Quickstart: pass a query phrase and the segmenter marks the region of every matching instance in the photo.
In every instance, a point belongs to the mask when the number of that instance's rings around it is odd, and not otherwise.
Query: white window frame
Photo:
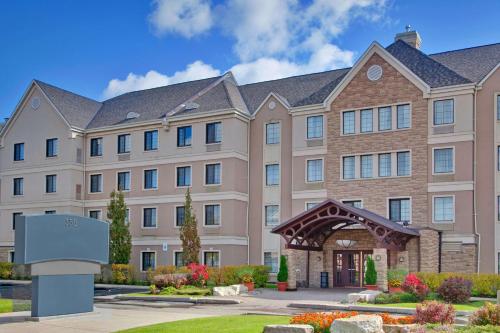
[[[270,162],[264,164],[264,186],[267,187],[277,187],[281,186],[281,163],[277,162]],[[267,166],[271,166],[272,165],[278,165],[278,184],[267,184]]]
[[[266,145],[272,145],[270,146],[276,145],[280,145],[281,143],[281,121],[269,121],[264,124],[264,141]],[[278,125],[278,129],[279,133],[278,138],[278,142],[272,143],[268,143],[268,133],[267,131],[268,125]]]
[[[455,111],[456,101],[454,97],[449,97],[451,98],[443,98],[435,99],[431,101],[432,109],[432,117],[431,121],[432,127],[452,126],[455,125],[456,121],[456,113]],[[440,124],[435,124],[434,118],[435,114],[435,103],[441,101],[445,101],[447,100],[452,100],[453,102],[453,121],[452,123]]]
[[[374,117],[373,108],[365,108],[359,110],[359,132],[364,134],[371,133],[375,132],[374,127]],[[362,116],[363,112],[367,112],[366,111],[370,111],[371,115],[371,130],[369,131],[363,131],[363,118]]]
[[[119,188],[118,177],[119,173],[129,172],[129,182],[130,188],[127,190],[121,190],[121,192],[130,192],[132,188],[132,173],[130,169],[128,170],[122,170],[116,171],[116,189],[118,192]]]
[[[277,203],[265,203],[263,207],[263,219],[264,223],[263,224],[264,228],[272,229],[280,224],[281,212],[281,205]],[[272,224],[268,225],[266,219],[266,207],[268,207],[269,206],[278,206],[278,223],[276,224]]]
[[[45,153],[45,158],[48,159],[54,159],[58,157],[59,155],[59,138],[55,137],[51,137],[51,138],[46,139]],[[49,140],[55,140],[55,146],[54,151],[55,151],[54,155],[50,156],[47,156],[47,152],[48,144]]]
[[[178,226],[177,223],[177,208],[182,207],[186,208],[185,207],[185,205],[183,204],[179,205],[175,205],[174,208],[174,221],[173,219],[174,224],[174,228],[179,229],[182,227],[180,226]]]
[[[215,121],[206,122],[204,128],[205,126],[205,137],[204,141],[205,145],[213,145],[222,144],[224,135],[223,132],[223,121],[221,120],[213,120]],[[215,124],[218,123],[220,124],[220,141],[207,143],[207,128],[209,124]],[[192,132],[193,134],[193,130],[192,128]]]
[[[410,149],[406,150],[402,150],[394,151],[395,155],[395,170],[396,174],[394,176],[388,177],[379,177],[382,178],[396,178],[411,177],[413,173],[412,157],[412,150]],[[398,165],[399,167],[398,160],[398,153],[404,153],[407,152],[409,153],[409,174],[407,175],[399,175],[398,172]],[[392,167],[392,160],[391,162],[391,169]]]
[[[144,153],[155,152],[159,151],[160,147],[160,130],[156,128],[152,129],[147,129],[143,131],[143,151]],[[156,131],[157,133],[156,149],[152,149],[148,150],[145,149],[146,141],[146,132],[153,132]]]
[[[122,155],[131,154],[132,150],[132,134],[129,132],[125,133],[118,133],[116,136],[116,151],[117,155]],[[118,152],[119,150],[119,139],[117,138],[124,135],[128,135],[129,137],[129,150],[124,152]],[[125,147],[127,147],[126,140],[125,142]]]
[[[435,176],[444,175],[450,175],[455,174],[456,165],[456,161],[455,146],[441,146],[437,147],[433,147],[432,150],[432,175],[437,175]],[[435,172],[435,163],[434,159],[435,155],[435,150],[441,150],[443,149],[452,149],[452,162],[453,166],[452,171],[448,172]]]
[[[175,250],[173,251],[173,255],[172,259],[173,259],[172,265],[177,267],[176,264],[176,254],[181,253],[182,255],[183,251],[182,249],[180,250]]]
[[[222,257],[221,250],[211,249],[207,249],[209,250],[202,250],[202,259],[203,265],[206,265],[205,258],[205,253],[210,252],[218,252],[219,258],[219,266],[217,266],[218,268],[222,267]]]
[[[306,141],[309,140],[321,140],[324,138],[325,134],[325,126],[324,115],[322,114],[311,114],[313,115],[309,115],[306,117],[305,128],[305,137]],[[308,128],[309,130],[308,121],[310,117],[321,117],[322,119],[322,133],[321,137],[313,137],[309,138],[308,135]]]
[[[342,155],[340,158],[340,180],[345,181],[352,181],[358,179],[356,171],[357,158],[355,157],[360,155]],[[353,157],[354,159],[354,177],[352,178],[344,178],[344,158],[348,158],[346,157]]]
[[[174,182],[175,188],[180,189],[191,188],[193,185],[193,169],[192,165],[188,164],[184,164],[180,165],[176,165],[175,168],[175,177]],[[178,181],[178,169],[184,167],[190,167],[190,185],[186,186],[178,186],[177,179]],[[205,172],[205,170],[202,171]]]
[[[157,260],[157,252],[156,250],[152,250],[146,249],[148,250],[141,250],[140,253],[140,271],[143,272],[148,272],[144,270],[143,269],[143,253],[154,253],[154,266],[152,269],[152,270],[156,269],[158,263]]]
[[[381,106],[377,107],[377,121],[378,119],[377,126],[377,131],[380,132],[386,132],[393,131],[394,129],[393,123],[394,117],[394,109],[392,105],[384,105],[386,106]],[[381,109],[386,109],[389,108],[390,112],[390,127],[387,129],[380,129],[380,123],[381,125],[380,118],[381,120],[380,113]]]
[[[439,224],[450,224],[455,223],[456,217],[456,212],[455,195],[433,195],[432,198],[432,223]],[[439,220],[435,220],[435,199],[438,198],[449,198],[451,197],[452,198],[453,208],[453,219],[451,220],[442,220],[444,221]]]
[[[104,191],[103,184],[104,180],[103,179],[103,173],[91,173],[90,175],[89,173],[88,186],[88,194],[94,194],[103,193]],[[100,191],[94,192],[91,191],[92,179],[91,181],[93,175],[100,175],[100,181],[99,188],[100,186]]]
[[[340,124],[341,128],[341,132],[342,136],[347,136],[354,135],[358,133],[356,126],[356,110],[346,110],[341,112],[341,120]],[[345,133],[344,130],[344,117],[345,113],[348,113],[351,112],[354,114],[354,131],[351,133]]]
[[[413,210],[412,197],[410,196],[396,196],[392,197],[387,197],[386,200],[386,216],[390,221],[390,200],[395,199],[409,199],[410,219],[408,222],[408,224],[412,224],[413,216]]]
[[[323,183],[325,178],[324,161],[324,157],[321,157],[317,158],[309,158],[305,160],[305,183],[311,184],[312,183]],[[317,160],[321,160],[321,176],[322,174],[321,180],[313,181],[309,181],[308,178],[308,162],[311,161],[319,161]]]
[[[146,168],[142,169],[142,190],[145,191],[155,191],[159,190],[159,169],[157,168]],[[150,188],[145,188],[146,181],[145,180],[145,172],[150,170],[156,170],[156,187]]]
[[[57,194],[58,183],[57,178],[58,180],[58,175],[56,174],[49,174],[45,175],[45,189],[44,194],[47,195],[53,195]],[[50,192],[47,191],[47,180],[49,176],[53,176],[55,177],[54,186],[54,191]],[[24,181],[22,182],[24,183]],[[23,185],[24,188],[24,184]]]
[[[346,199],[340,199],[341,203],[346,204],[346,202],[353,201],[360,201],[361,203],[361,209],[365,208],[364,207],[364,200],[361,198],[348,198]]]
[[[306,211],[309,209],[307,208],[309,204],[312,204],[317,205],[321,203],[323,201],[306,201],[304,204],[304,211]],[[266,252],[268,252],[267,250]]]
[[[131,209],[132,208],[128,207],[126,209],[125,222],[124,220],[125,225],[130,225],[130,217]]]
[[[219,202],[214,202],[212,203],[204,203],[203,206],[203,226],[207,228],[218,228],[222,227],[222,204]],[[213,225],[207,225],[206,222],[206,211],[205,207],[208,206],[212,206],[214,205],[218,205],[219,207],[219,224]]]
[[[97,219],[100,220],[102,220],[102,209],[88,209],[87,213],[87,217],[91,218],[90,213],[91,212],[99,212],[99,214],[97,215],[99,215]]]
[[[158,206],[143,206],[141,210],[141,229],[147,230],[154,229],[158,229],[159,224],[158,215],[158,210],[159,210]],[[144,213],[145,209],[155,209],[155,222],[156,222],[154,227],[148,227],[144,226]]]
[[[7,260],[9,263],[13,263],[14,262],[10,259],[14,256],[12,256],[13,252],[15,257],[15,250],[8,250],[8,256]]]
[[[375,178],[374,175],[374,155],[376,154],[363,154],[359,155],[359,168],[360,172],[359,179],[371,179]],[[369,156],[371,160],[371,175],[369,176],[363,176],[363,168],[362,159],[365,155],[367,157]]]
[[[204,163],[203,170],[203,182],[204,186],[211,187],[218,186],[222,186],[223,179],[222,178],[223,173],[222,166],[222,162],[220,161],[214,161],[212,162],[208,162]],[[219,179],[221,181],[217,184],[207,184],[206,179],[206,169],[207,165],[216,165],[214,164],[219,164]],[[191,169],[191,179],[192,177],[192,167]],[[191,180],[191,186],[192,184],[192,178]],[[176,180],[177,182],[177,178],[176,176]]]
[[[394,130],[408,130],[412,128],[412,105],[409,101],[408,103],[399,103],[395,105],[395,109],[396,125],[396,129]],[[399,128],[398,123],[398,107],[401,106],[405,106],[403,105],[408,105],[409,107],[409,127]]]
[[[102,158],[104,154],[104,137],[102,136],[95,136],[97,137],[92,137],[88,138],[89,146],[88,145],[89,153],[89,158]],[[100,139],[101,141],[101,154],[92,156],[91,154],[92,150],[92,140],[94,139]]]
[[[180,125],[176,127],[176,138],[175,136],[176,142],[176,148],[178,149],[191,148],[193,144],[194,133],[193,129],[193,125],[189,124],[190,125]],[[185,127],[190,127],[191,129],[191,143],[188,145],[179,146],[178,143],[178,133],[180,128],[187,128]]]

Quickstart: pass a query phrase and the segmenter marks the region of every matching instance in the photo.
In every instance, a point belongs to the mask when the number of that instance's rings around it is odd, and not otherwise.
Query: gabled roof
[[[69,124],[70,126],[81,129],[85,129],[102,105],[101,103],[86,97],[81,96],[38,80],[33,80],[57,109]]]
[[[473,82],[479,82],[499,64],[500,64],[500,43],[486,45],[457,50],[433,54],[428,56],[433,59]]]
[[[428,56],[419,50],[409,45],[405,41],[398,40],[386,48],[386,50],[432,88],[464,84],[471,83],[472,81],[464,77]]]

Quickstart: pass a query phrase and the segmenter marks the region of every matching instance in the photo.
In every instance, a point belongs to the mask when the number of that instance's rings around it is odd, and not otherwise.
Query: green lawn
[[[240,315],[242,316],[226,316],[194,319],[170,322],[126,330],[119,332],[136,333],[191,333],[195,332],[212,333],[262,333],[264,325],[277,324],[289,324],[290,317],[282,316]]]
[[[13,304],[12,300],[8,299],[0,299],[0,313],[12,312],[13,310]]]
[[[484,301],[474,301],[467,304],[453,304],[455,310],[462,311],[473,311],[484,305]],[[409,308],[416,308],[417,303],[403,303],[381,304],[375,304],[361,303],[358,305],[364,305],[382,307],[388,307]]]

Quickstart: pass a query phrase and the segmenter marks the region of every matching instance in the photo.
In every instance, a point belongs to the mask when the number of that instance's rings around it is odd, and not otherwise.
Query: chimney
[[[413,47],[417,49],[420,49],[421,43],[422,41],[417,31],[413,30],[412,30],[410,25],[407,25],[405,28],[406,31],[401,33],[397,33],[395,37],[395,41],[400,40],[404,41],[405,42]]]

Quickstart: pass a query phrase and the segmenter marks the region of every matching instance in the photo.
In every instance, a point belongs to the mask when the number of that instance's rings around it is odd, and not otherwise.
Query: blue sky
[[[105,1],[29,1],[0,1],[0,117],[9,116],[31,80],[35,78],[83,95],[99,100],[128,91],[211,76],[232,70],[239,82],[244,83],[336,68],[350,66],[374,39],[385,46],[391,43],[395,34],[402,31],[409,22],[421,35],[423,40],[422,51],[430,53],[500,42],[500,0],[475,2],[469,1],[440,1],[348,0],[239,0],[211,1],[207,0]]]

